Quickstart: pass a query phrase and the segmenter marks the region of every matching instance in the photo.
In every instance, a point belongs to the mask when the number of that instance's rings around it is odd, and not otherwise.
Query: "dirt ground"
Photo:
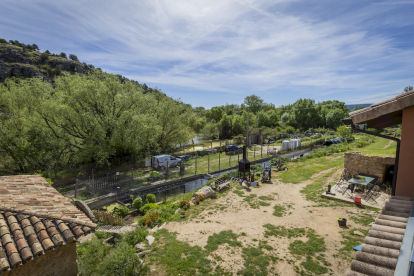
[[[310,179],[299,184],[285,184],[274,179],[271,184],[264,184],[259,188],[253,189],[249,192],[258,196],[274,196],[270,206],[262,206],[258,209],[252,209],[243,198],[234,193],[230,192],[225,196],[215,200],[203,211],[196,218],[190,219],[186,222],[176,222],[168,223],[165,228],[170,231],[177,232],[177,239],[187,242],[191,245],[197,245],[203,247],[207,244],[208,237],[225,230],[230,230],[239,235],[244,232],[246,235],[239,236],[238,240],[242,242],[243,246],[258,246],[260,240],[267,240],[268,244],[274,248],[275,256],[280,259],[273,266],[269,266],[268,271],[269,275],[275,274],[282,275],[297,275],[293,267],[300,262],[291,256],[288,247],[291,242],[299,239],[306,241],[305,237],[289,239],[282,237],[276,238],[272,236],[266,238],[264,235],[265,229],[262,225],[269,224],[279,226],[314,229],[316,234],[324,238],[327,250],[324,252],[326,259],[331,265],[329,275],[343,275],[350,266],[350,260],[344,260],[334,257],[342,246],[340,242],[342,238],[340,231],[342,231],[337,222],[338,217],[347,218],[351,215],[345,211],[351,209],[359,210],[355,207],[314,207],[315,203],[307,200],[300,191],[315,178],[329,171],[324,171],[315,175]],[[244,267],[240,248],[230,248],[221,244],[218,250],[213,253],[220,256],[223,260],[219,265],[224,269],[235,274]],[[281,217],[273,216],[274,204],[287,206],[287,214]],[[338,177],[340,171],[336,171],[325,183],[330,183]],[[356,227],[355,223],[348,220],[348,226]],[[369,227],[357,225],[358,228],[369,229]],[[220,210],[219,206],[228,206],[224,210]]]

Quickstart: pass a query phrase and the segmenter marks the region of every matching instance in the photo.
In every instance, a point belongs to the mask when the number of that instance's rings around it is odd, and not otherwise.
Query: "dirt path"
[[[270,184],[266,184],[249,192],[258,196],[274,196],[270,206],[260,206],[260,209],[252,209],[247,202],[243,201],[243,197],[231,192],[227,196],[217,199],[194,219],[184,223],[175,222],[167,224],[166,229],[178,233],[177,238],[190,244],[203,247],[207,244],[208,236],[226,230],[230,230],[239,235],[239,239],[244,246],[251,245],[257,247],[260,240],[266,240],[270,246],[276,249],[276,255],[279,259],[273,267],[269,267],[269,272],[274,271],[280,275],[296,275],[294,268],[297,262],[290,254],[288,247],[292,240],[286,238],[264,237],[265,229],[262,225],[269,224],[291,228],[310,228],[315,230],[316,234],[324,238],[327,250],[325,252],[326,260],[330,263],[333,275],[343,275],[351,261],[340,260],[333,257],[341,246],[340,242],[342,239],[337,222],[337,217],[348,217],[346,211],[350,207],[314,207],[314,202],[308,201],[300,191],[314,179],[330,171],[326,170],[314,175],[311,179],[299,184],[285,184],[275,180]],[[229,247],[221,246],[214,254],[219,255],[223,260],[220,264],[224,269],[235,274],[244,266],[240,248],[230,248],[235,254],[229,254]],[[275,204],[284,206],[287,210],[287,214],[281,218],[273,215],[273,208]],[[340,169],[328,178],[326,183],[333,181],[340,173]],[[226,207],[223,211],[219,210],[222,206]],[[298,239],[307,240],[303,237]]]

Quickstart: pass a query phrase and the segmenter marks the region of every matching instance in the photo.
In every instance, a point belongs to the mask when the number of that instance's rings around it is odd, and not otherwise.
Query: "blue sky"
[[[49,50],[56,53],[76,54],[80,60],[111,73],[120,74],[153,87],[157,87],[170,96],[196,106],[210,107],[230,103],[242,103],[245,96],[255,94],[277,106],[292,103],[300,98],[311,98],[319,101],[336,99],[350,103],[370,103],[382,101],[402,92],[405,86],[414,85],[414,1],[371,1],[361,0],[333,1],[253,0],[163,1],[53,0],[2,0],[0,4],[0,38],[38,45],[42,51]]]

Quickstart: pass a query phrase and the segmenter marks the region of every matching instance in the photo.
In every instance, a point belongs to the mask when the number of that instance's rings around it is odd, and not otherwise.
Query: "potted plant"
[[[357,173],[356,172],[353,176],[352,174],[352,178],[356,180],[358,182],[363,182],[365,181],[365,177],[361,176]]]

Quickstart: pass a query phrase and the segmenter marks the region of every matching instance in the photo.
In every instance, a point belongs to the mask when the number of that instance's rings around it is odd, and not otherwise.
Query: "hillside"
[[[15,45],[5,42],[5,40],[0,40],[0,82],[4,82],[8,78],[12,77],[27,78],[37,77],[41,79],[52,80],[55,76],[59,76],[64,71],[72,73],[76,72],[81,74],[89,72],[94,69],[94,66],[79,62],[76,56],[72,56],[73,60],[66,58],[65,54],[58,55],[52,54],[47,51],[42,53],[32,48],[20,43]]]

